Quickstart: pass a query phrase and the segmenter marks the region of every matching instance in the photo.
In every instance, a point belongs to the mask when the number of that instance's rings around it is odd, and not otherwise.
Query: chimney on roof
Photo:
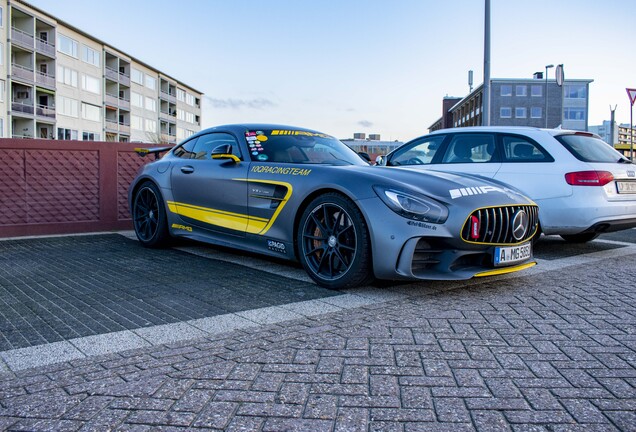
[[[373,141],[380,141],[380,134],[369,134],[369,139]]]
[[[366,134],[364,133],[354,133],[353,138],[356,139],[364,140],[366,138]]]
[[[533,75],[533,79],[543,79],[543,72],[535,72]]]

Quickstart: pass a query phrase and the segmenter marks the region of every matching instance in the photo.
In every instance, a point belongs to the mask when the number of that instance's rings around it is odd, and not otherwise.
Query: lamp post
[[[548,70],[549,68],[553,68],[554,67],[553,63],[545,66],[545,128],[548,128]]]

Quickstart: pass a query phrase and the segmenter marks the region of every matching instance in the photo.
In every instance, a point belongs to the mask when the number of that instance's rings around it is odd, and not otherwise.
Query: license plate
[[[518,262],[526,260],[532,257],[532,252],[531,243],[530,242],[519,245],[507,247],[495,247],[494,256],[494,266],[500,266],[509,265]]]
[[[617,181],[616,183],[617,187],[617,192],[620,194],[636,194],[636,182],[621,181]]]

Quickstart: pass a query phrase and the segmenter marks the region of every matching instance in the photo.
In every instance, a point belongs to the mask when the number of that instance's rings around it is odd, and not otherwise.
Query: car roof
[[[323,133],[312,129],[303,127],[279,124],[267,123],[238,123],[234,124],[219,125],[199,131],[197,135],[210,132],[224,130],[230,130],[235,132],[239,132],[258,130],[273,130],[277,129],[286,130],[301,130],[310,132]]]
[[[556,128],[550,129],[525,126],[469,126],[471,127],[452,128],[442,129],[431,132],[429,135],[448,133],[455,133],[462,132],[460,133],[477,132],[503,132],[514,133],[543,132],[555,136],[564,134],[579,133],[584,133],[594,135],[590,132]]]

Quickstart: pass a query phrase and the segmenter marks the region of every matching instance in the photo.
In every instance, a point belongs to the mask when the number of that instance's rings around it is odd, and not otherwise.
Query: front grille
[[[514,206],[508,206],[485,208],[476,210],[468,217],[463,226],[461,235],[463,240],[470,243],[489,244],[516,244],[524,242],[533,237],[537,230],[539,221],[538,216],[538,207],[530,205],[518,205]],[[525,211],[528,217],[528,228],[524,236],[520,239],[516,239],[513,234],[513,220],[516,214],[521,210]],[[477,219],[479,228],[477,237],[475,238],[472,233],[473,225],[473,216]]]

